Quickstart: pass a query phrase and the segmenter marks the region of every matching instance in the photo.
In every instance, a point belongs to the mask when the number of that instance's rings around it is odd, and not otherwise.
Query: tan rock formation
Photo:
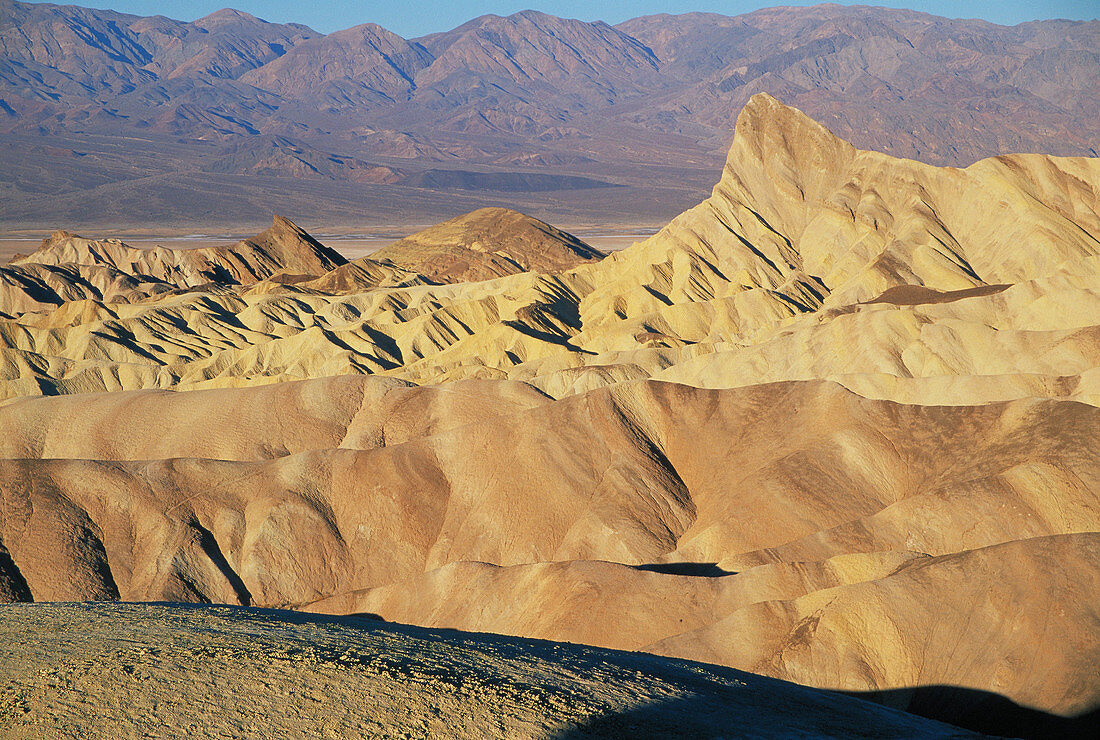
[[[304,235],[283,224],[253,240],[195,258],[61,236],[7,273],[12,281],[82,280],[96,288],[29,295],[35,312],[0,308],[0,459],[0,596],[12,600],[202,600],[379,615],[388,620],[601,645],[711,661],[825,688],[872,693],[881,700],[992,733],[1073,732],[1086,727],[1100,702],[1095,668],[1100,631],[1100,320],[1100,168],[1096,160],[1013,155],[954,170],[857,150],[798,112],[761,94],[742,111],[726,168],[711,197],[644,242],[591,264],[567,235],[514,213],[482,210],[408,238],[371,258],[339,267]],[[169,291],[113,303],[103,295],[127,280]]]
[[[405,238],[374,253],[370,259],[396,265],[424,275],[437,282],[455,283],[489,279],[526,271],[549,273],[563,272],[580,264],[597,261],[605,255],[575,237],[539,220],[505,208],[483,208],[436,225]]]
[[[1016,155],[980,162],[964,170],[934,167],[855,149],[795,110],[759,94],[743,110],[725,171],[711,198],[680,216],[654,237],[605,259],[550,275],[584,258],[583,246],[540,222],[500,209],[477,210],[309,281],[282,273],[245,291],[219,286],[131,306],[107,305],[96,295],[72,292],[87,301],[0,323],[4,346],[0,391],[5,396],[161,387],[198,388],[366,372],[392,375],[420,383],[479,377],[524,380],[557,397],[603,385],[650,376],[714,388],[793,379],[831,379],[865,396],[923,403],[980,403],[1033,396],[1098,400],[1095,328],[1100,220],[1098,160]],[[292,265],[281,259],[283,273],[315,273],[329,264]],[[475,284],[425,284],[522,271]],[[244,270],[227,258],[234,281],[245,280]]]
[[[127,302],[170,291],[173,287],[158,280],[128,274],[105,264],[47,264],[25,263],[18,265],[0,265],[0,316],[12,318],[28,313],[49,311],[69,302],[88,300],[99,300],[105,303]]]
[[[212,282],[228,284],[250,284],[281,272],[293,274],[320,275],[346,262],[338,253],[322,245],[287,219],[275,215],[270,229],[230,246],[175,250],[159,247],[149,250],[131,248],[117,240],[93,241],[60,230],[46,239],[37,251],[12,263],[16,265],[103,265],[129,275],[154,279],[176,287],[191,287]]]
[[[7,591],[40,600],[115,598],[293,605],[330,613],[371,612],[389,620],[648,650],[720,663],[828,688],[877,691],[944,684],[995,694],[1046,712],[1074,715],[1100,702],[1100,687],[1089,679],[1095,644],[1100,461],[1093,446],[1100,410],[1073,402],[1025,400],[980,406],[931,408],[870,401],[830,383],[785,383],[730,390],[705,390],[648,381],[553,401],[522,384],[482,381],[418,388],[391,380],[360,377],[187,393],[140,392],[20,400],[0,408],[0,422],[8,432],[0,464]],[[827,604],[834,629],[813,632],[802,623]],[[1045,630],[1043,615],[1063,598],[1076,607],[1059,611],[1058,629]],[[768,656],[794,643],[807,645],[800,663]],[[979,719],[954,707],[943,718],[972,725]]]

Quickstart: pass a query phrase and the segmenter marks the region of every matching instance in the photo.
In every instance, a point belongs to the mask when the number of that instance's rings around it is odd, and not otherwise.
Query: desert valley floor
[[[119,737],[215,725],[226,736],[249,736],[259,727],[355,736],[379,729],[419,734],[633,737],[642,729],[686,736],[968,736],[970,732],[1087,737],[1095,730],[1100,696],[1100,159],[1015,154],[983,160],[959,170],[858,150],[806,116],[761,93],[741,110],[727,163],[710,197],[646,239],[610,254],[548,224],[503,208],[485,208],[428,228],[351,261],[281,216],[261,234],[224,247],[138,249],[118,240],[55,232],[31,253],[0,266],[0,600],[0,672],[0,733],[16,737],[73,736],[94,712]],[[213,719],[216,696],[258,697]]]

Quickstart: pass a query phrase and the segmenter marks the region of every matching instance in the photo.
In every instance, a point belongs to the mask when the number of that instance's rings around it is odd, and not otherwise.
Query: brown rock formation
[[[456,283],[489,279],[522,272],[559,273],[582,264],[598,261],[605,255],[575,237],[543,222],[520,213],[502,208],[483,208],[436,225],[387,246],[371,255],[370,260],[392,264],[423,275],[436,282]]]

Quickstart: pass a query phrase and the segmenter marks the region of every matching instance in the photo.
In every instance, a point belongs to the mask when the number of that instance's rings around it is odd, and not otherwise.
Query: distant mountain
[[[618,26],[651,47],[662,61],[664,73],[684,81],[684,86],[641,118],[640,123],[656,123],[663,114],[690,111],[691,121],[713,126],[726,126],[754,93],[767,92],[803,109],[861,147],[940,164],[968,164],[985,156],[1023,151],[1068,155],[1098,155],[1100,129],[1090,121],[1100,110],[1100,22],[1045,21],[1005,27],[978,20],[953,20],[911,11],[821,5],[809,8],[770,8],[734,18],[705,14],[641,17]]]
[[[652,52],[639,41],[603,23],[590,23],[559,18],[530,10],[506,17],[485,15],[448,32],[428,36],[419,41],[435,56],[435,62],[416,79],[419,90],[414,101],[430,108],[433,101],[448,101],[448,108],[485,99],[501,111],[523,110],[525,105],[550,117],[560,111],[564,121],[586,111],[603,108],[625,95],[639,95],[659,84],[659,62]],[[467,120],[468,111],[455,120]],[[553,125],[549,118],[541,119]]]
[[[422,48],[374,24],[365,24],[325,36],[312,39],[291,49],[282,57],[242,76],[243,81],[289,98],[337,101],[353,106],[394,100],[405,96],[414,85],[413,76],[431,63],[432,57]]]
[[[0,3],[0,42],[6,70],[24,70],[26,86],[23,91],[47,98],[69,95],[78,98],[106,100],[109,94],[125,94],[139,86],[188,77],[237,78],[282,56],[291,47],[320,34],[305,26],[272,24],[236,10],[222,10],[188,24],[161,16],[143,17],[77,7],[4,1]]]
[[[331,224],[436,220],[486,204],[486,199],[558,221],[660,221],[702,197],[728,146],[730,123],[752,94],[766,92],[797,106],[857,146],[939,164],[965,165],[989,155],[1023,151],[1094,156],[1100,141],[1100,22],[1041,21],[1012,27],[873,7],[772,8],[734,17],[698,13],[640,17],[612,27],[533,12],[478,17],[450,31],[407,40],[370,22],[324,36],[300,24],[274,24],[228,8],[191,23],[91,9],[0,0],[0,162],[10,181],[0,186],[0,218],[5,226],[38,226],[47,218],[74,223],[247,223],[259,203]],[[262,166],[240,152],[264,150],[272,140],[284,143]],[[286,154],[292,149],[325,153],[344,166]],[[493,192],[475,202],[462,192],[473,182]],[[624,186],[592,198],[583,182]],[[35,154],[42,147],[74,152],[76,159]]]

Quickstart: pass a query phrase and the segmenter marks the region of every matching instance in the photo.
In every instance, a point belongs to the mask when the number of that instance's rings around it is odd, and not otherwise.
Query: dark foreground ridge
[[[0,606],[0,722],[9,737],[81,737],[94,719],[98,733],[122,737],[196,730],[221,737],[309,735],[339,737],[368,735],[403,736],[588,738],[593,737],[787,737],[882,738],[973,737],[972,733],[865,701],[729,669],[673,659],[545,641],[402,626],[363,617],[332,617],[256,608],[170,604],[97,603]]]

